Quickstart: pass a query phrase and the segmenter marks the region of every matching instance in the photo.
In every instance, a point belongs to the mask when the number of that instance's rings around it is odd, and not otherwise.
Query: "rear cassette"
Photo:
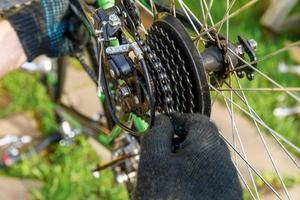
[[[152,26],[147,37],[147,43],[159,58],[164,68],[165,74],[167,77],[170,85],[165,87],[170,88],[169,92],[171,92],[173,103],[173,105],[167,109],[173,112],[192,112],[204,114],[208,116],[210,115],[211,107],[210,94],[205,72],[203,65],[201,56],[189,36],[184,27],[179,20],[167,13],[159,13]],[[162,85],[157,76],[157,75],[153,74],[153,80],[156,85]],[[155,105],[159,108],[163,106]],[[159,100],[157,104],[162,101]],[[157,99],[162,97],[156,97]]]

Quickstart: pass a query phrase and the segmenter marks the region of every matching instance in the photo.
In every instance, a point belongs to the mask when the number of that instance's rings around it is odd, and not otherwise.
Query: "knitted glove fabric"
[[[74,38],[73,36],[76,29],[76,22],[74,14],[71,11],[69,7],[69,0],[43,0],[39,1],[35,1],[19,10],[6,17],[17,33],[29,61],[42,54],[45,54],[51,57],[56,57],[69,54],[74,51]]]
[[[216,127],[207,117],[195,114],[175,114],[173,117],[173,125],[168,117],[164,116],[158,116],[152,129],[142,139],[140,163],[138,173],[137,183],[133,197],[136,200],[144,200],[153,199],[158,200],[163,199],[178,200],[188,200],[192,199],[203,200],[237,200],[242,199],[242,189],[234,166],[231,160],[229,151],[224,141],[222,140]],[[172,139],[174,135],[174,125],[177,127],[181,127],[186,136],[184,141],[176,153],[172,153]]]

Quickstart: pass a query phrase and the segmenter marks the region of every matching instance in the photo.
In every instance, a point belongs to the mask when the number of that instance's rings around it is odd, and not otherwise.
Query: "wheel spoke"
[[[230,5],[229,8],[227,8],[226,12],[223,18],[221,19],[225,19],[227,17],[229,20],[229,14],[231,10],[235,4],[236,2],[236,0],[233,0]],[[225,22],[221,23],[221,24],[218,29],[217,33],[219,34],[221,30],[224,23]]]
[[[262,119],[255,117],[252,115],[247,111],[235,102],[231,102],[236,107],[245,114],[250,117],[254,119],[261,125],[268,130],[270,134],[272,134],[276,135],[276,136],[287,144],[294,149],[298,153],[300,153],[300,148],[295,145],[292,143],[287,139],[280,134],[278,133],[267,125]],[[209,85],[210,87],[220,95],[224,98],[228,100],[230,102],[230,99],[222,94],[217,88],[210,84]],[[253,110],[251,111],[254,113],[256,113]]]
[[[292,48],[300,45],[300,40],[298,41],[297,41],[285,47],[268,54],[269,55],[266,55],[262,57],[256,61],[258,63],[269,59],[274,57],[275,56],[285,52],[291,49]],[[235,68],[234,71],[242,69],[248,66],[249,65],[245,64],[241,66]],[[249,64],[253,65],[256,62],[250,62]]]
[[[261,75],[265,78],[270,82],[280,88],[286,93],[295,99],[295,100],[300,101],[300,97],[299,97],[290,91],[285,90],[285,88],[274,80],[267,75],[261,71],[257,69],[257,68],[250,64],[245,60],[238,55],[237,55],[235,51],[230,48],[228,48],[229,51],[234,54],[237,58],[248,66],[255,71]]]
[[[247,165],[248,165],[251,169],[265,184],[277,197],[278,199],[282,199],[282,198],[270,184],[269,182],[268,184],[268,180],[267,182],[264,177],[251,165],[240,153],[237,149],[235,149],[233,145],[221,134],[223,133],[220,133],[220,137],[233,149],[246,164]]]
[[[226,22],[227,18],[231,19],[232,18],[238,15],[249,8],[250,7],[252,6],[260,0],[252,0],[246,4],[231,14],[227,17],[226,17],[220,21],[218,22],[213,26],[201,33],[198,37],[202,37],[211,31],[214,30],[219,27],[225,22]]]
[[[281,140],[297,151],[299,154],[299,148],[293,144],[287,139],[270,128],[266,128],[270,131],[271,135],[281,147],[283,150],[293,162],[297,167],[299,169],[300,169],[300,165],[298,161],[296,161],[296,160],[286,148],[280,141]],[[258,120],[260,120],[265,126],[265,128],[268,127],[253,109],[251,109],[252,112]],[[246,104],[246,103],[239,93],[238,94],[235,90],[234,92],[239,98],[242,102]],[[224,83],[229,87],[231,86],[225,81]],[[222,90],[219,91],[222,92]]]
[[[233,163],[238,173],[238,174],[246,188],[249,192],[254,200],[256,200],[256,199],[250,188],[241,172],[238,167],[235,163]]]
[[[258,132],[262,143],[267,153],[275,171],[280,181],[289,200],[291,199],[290,195],[284,182],[282,177],[274,160],[273,155],[272,155],[263,135],[259,126],[256,120],[255,121],[253,116],[253,121]],[[249,103],[245,94],[242,89],[241,93],[243,98],[245,102],[249,112],[253,115],[252,110],[253,110],[249,104]],[[234,71],[234,76],[236,79],[238,85],[241,90],[242,88],[242,87],[236,73]],[[232,66],[233,66],[232,62],[231,65]]]
[[[208,21],[206,20],[209,19],[212,26],[214,26],[214,22],[211,15],[211,9],[210,11],[211,7],[209,9],[209,5],[208,7],[206,0],[202,0],[203,3],[206,11],[206,16],[204,20]],[[207,25],[207,22],[206,23]]]
[[[285,89],[279,88],[242,88],[244,89],[236,88],[220,88],[219,91],[225,91],[229,92],[236,91],[253,92],[262,92],[260,91],[267,92],[283,92],[287,91],[296,92],[300,92],[300,87],[298,88],[283,88]]]
[[[191,15],[196,22],[202,27],[204,28],[201,28],[205,30],[208,29],[204,26],[203,25],[196,16],[182,0],[178,0],[179,3],[183,9],[185,13],[185,14],[187,17],[193,28],[197,34],[197,36],[193,39],[196,40],[202,39],[202,37],[199,37],[199,33],[200,34],[198,30],[197,30],[195,25],[193,21],[191,20],[190,15]],[[210,34],[210,33],[205,34],[209,37],[209,39],[213,40],[213,38]]]
[[[240,147],[241,145],[242,154],[247,161],[249,162],[247,156],[244,146],[244,145],[241,138],[240,133],[237,127],[233,114],[233,105],[234,104],[230,103],[231,107],[229,107],[228,102],[229,101],[224,98],[223,98],[227,109],[231,119],[233,127],[235,132],[234,132],[237,136],[239,143]],[[260,199],[256,184],[254,178],[253,174],[249,166],[247,165],[246,164],[248,172],[250,176],[251,181],[255,191],[257,198]],[[233,146],[236,150],[236,145],[234,140],[233,142]],[[234,102],[231,99],[229,100],[232,102]],[[235,151],[235,156],[237,155]],[[224,95],[223,92],[222,95]]]
[[[178,0],[178,2],[180,5],[185,14],[194,30],[198,36],[200,34],[198,30],[195,25],[190,16],[190,14],[193,14],[189,11],[191,10],[186,6],[182,0]]]

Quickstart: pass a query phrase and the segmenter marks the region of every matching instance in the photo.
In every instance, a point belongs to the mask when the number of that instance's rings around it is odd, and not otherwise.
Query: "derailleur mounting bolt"
[[[122,98],[130,96],[131,92],[129,88],[127,87],[124,87],[120,88],[120,94]]]
[[[110,69],[109,71],[112,78],[116,78],[116,74],[113,69]]]
[[[236,50],[235,48],[236,53],[240,56],[243,56],[244,52],[243,46],[241,45],[237,45]]]
[[[121,22],[119,18],[116,14],[111,14],[109,17],[109,24],[113,26],[117,26],[117,25],[121,24]]]
[[[258,46],[258,44],[254,39],[250,39],[249,41],[248,39],[248,42],[253,50],[256,50]]]

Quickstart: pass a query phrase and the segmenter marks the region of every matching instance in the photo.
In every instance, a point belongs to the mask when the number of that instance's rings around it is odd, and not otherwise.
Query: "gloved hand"
[[[158,199],[185,200],[193,199],[202,200],[235,200],[242,199],[242,189],[234,166],[231,160],[229,151],[224,141],[220,138],[219,133],[216,127],[207,117],[195,114],[175,114],[173,117],[173,124],[167,116],[158,116],[155,120],[154,127],[143,137],[141,145],[141,155],[136,188],[133,197],[136,200]],[[181,127],[182,131],[186,134],[186,138],[175,153],[172,152],[172,139],[174,135],[174,124],[176,128]]]
[[[71,12],[69,0],[42,0],[40,1],[35,1],[14,13],[10,14],[7,18],[17,33],[21,43],[29,61],[42,54],[45,54],[51,57],[56,57],[69,54],[74,51],[74,36],[78,23],[74,14]]]

